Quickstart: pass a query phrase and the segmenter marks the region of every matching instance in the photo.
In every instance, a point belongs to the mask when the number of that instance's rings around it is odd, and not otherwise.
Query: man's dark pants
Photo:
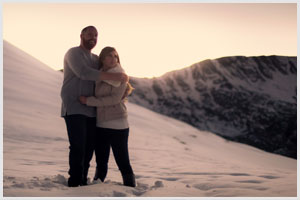
[[[89,164],[92,158],[94,149],[94,141],[96,126],[96,117],[89,117],[82,115],[77,114],[75,115],[68,115],[64,117],[66,123],[69,141],[70,145],[69,160],[69,173],[70,177],[68,181],[68,186],[75,187],[81,185],[87,185],[87,179],[88,171],[90,164]]]

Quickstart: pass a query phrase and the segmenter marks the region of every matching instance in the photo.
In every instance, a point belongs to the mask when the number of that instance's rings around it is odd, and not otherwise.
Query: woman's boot
[[[96,167],[95,176],[94,175],[94,180],[98,180],[99,178],[103,183],[105,179],[107,174],[107,170],[104,169],[100,170],[99,171],[98,167]]]
[[[125,186],[135,187],[136,186],[135,175],[133,174],[125,174],[123,175],[122,173],[123,183]]]

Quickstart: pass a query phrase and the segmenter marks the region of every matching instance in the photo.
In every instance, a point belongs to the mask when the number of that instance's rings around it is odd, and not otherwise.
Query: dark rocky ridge
[[[130,81],[135,89],[131,96],[129,97],[129,101],[140,105],[162,114],[184,121],[202,130],[210,131],[219,135],[227,139],[252,145],[261,149],[293,158],[297,158],[297,83],[297,57],[273,56],[247,57],[240,56],[234,57],[226,57],[213,60],[206,60],[186,68],[168,73],[158,78],[148,79],[136,78],[132,77]]]

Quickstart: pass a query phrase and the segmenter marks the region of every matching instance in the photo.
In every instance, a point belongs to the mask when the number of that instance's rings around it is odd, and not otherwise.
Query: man
[[[62,104],[61,115],[65,120],[70,145],[69,160],[69,172],[68,187],[76,187],[82,185],[87,185],[87,177],[89,164],[93,154],[93,140],[95,132],[96,122],[96,107],[89,107],[80,103],[78,98],[81,96],[93,96],[95,81],[100,80],[115,80],[124,82],[128,81],[128,76],[124,74],[121,74],[101,72],[98,70],[98,56],[91,53],[91,51],[97,43],[98,32],[94,26],[88,26],[83,29],[80,36],[81,40],[80,46],[69,49],[64,58],[64,78],[61,92]]]

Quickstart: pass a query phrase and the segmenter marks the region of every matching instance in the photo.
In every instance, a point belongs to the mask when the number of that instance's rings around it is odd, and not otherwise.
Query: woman
[[[125,104],[125,98],[133,90],[129,83],[123,83],[116,81],[96,81],[95,96],[86,97],[80,96],[80,102],[89,106],[97,106],[97,128],[95,146],[96,163],[97,163],[96,173],[94,179],[95,180],[100,179],[103,183],[107,174],[110,149],[111,146],[117,164],[122,176],[124,185],[134,187],[136,186],[135,177],[130,163],[128,149],[129,124],[127,118],[127,110]],[[117,51],[112,47],[105,47],[101,52],[99,58],[99,67],[101,71],[108,72],[124,72],[120,65],[120,60]]]

